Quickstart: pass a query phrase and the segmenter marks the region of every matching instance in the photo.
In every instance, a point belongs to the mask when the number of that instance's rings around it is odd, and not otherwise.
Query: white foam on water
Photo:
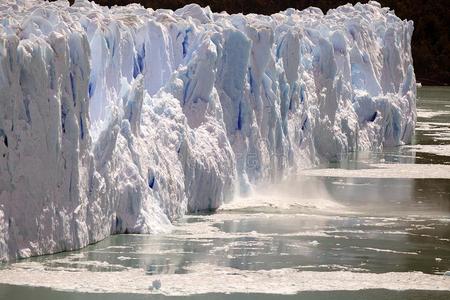
[[[429,132],[437,131],[441,131],[446,132],[450,131],[450,123],[444,123],[424,122],[418,122],[415,129],[417,131],[431,131]]]
[[[416,152],[427,153],[443,156],[450,156],[450,145],[413,145],[411,146],[405,146],[405,148],[415,150]],[[422,165],[418,165],[418,167],[424,166]]]
[[[145,270],[131,268],[117,272],[63,271],[47,271],[43,265],[36,263],[21,263],[11,265],[8,269],[0,270],[0,283],[6,284],[36,286],[47,287],[59,290],[96,293],[123,293],[146,294],[160,293],[166,295],[177,296],[212,293],[262,293],[293,294],[303,291],[320,291],[378,289],[401,290],[439,290],[446,291],[450,290],[450,278],[445,276],[431,275],[418,272],[393,272],[380,274],[345,271],[317,272],[286,268],[271,270],[248,271],[208,264],[197,264],[187,269],[189,274],[177,274],[145,275]],[[162,284],[158,291],[149,288],[154,280],[159,280]]]
[[[328,193],[324,183],[313,178],[306,179],[299,177],[291,176],[277,183],[267,184],[263,184],[256,187],[251,195],[246,197],[238,197],[231,202],[223,205],[219,210],[225,211],[261,207],[286,210],[292,208],[298,208],[311,209],[321,211],[337,210],[341,211],[345,210],[345,206],[333,200],[333,197]]]
[[[450,139],[450,132],[439,132],[435,133],[426,133],[422,135],[427,136],[434,138],[432,139],[435,141],[449,141]]]
[[[422,118],[433,118],[439,116],[446,115],[450,115],[450,111],[445,111],[441,110],[435,111],[428,109],[417,109],[417,117]]]
[[[418,125],[423,124],[427,124],[433,126],[450,126],[450,122],[419,122],[417,123]]]
[[[120,256],[116,258],[119,260],[124,261],[129,260],[133,260],[137,258],[135,258],[124,256]]]
[[[327,233],[326,232],[317,230],[318,231],[302,231],[291,233],[278,234],[277,236],[282,237],[329,237],[331,236]]]
[[[312,209],[342,209],[343,205],[337,203],[330,199],[325,198],[305,197],[307,198],[297,197],[283,197],[277,198],[276,196],[264,195],[256,195],[249,198],[238,198],[230,203],[226,204],[220,209],[225,211],[229,210],[233,210],[253,208],[260,208],[262,207],[278,209],[287,209],[295,207],[299,208]]]
[[[126,249],[133,248],[132,246],[108,246],[107,249]]]
[[[299,171],[299,175],[321,177],[334,177],[357,178],[385,178],[408,179],[414,179],[412,178],[423,179],[429,178],[436,179],[450,179],[450,165],[434,164],[372,164],[366,169],[336,169],[332,168],[320,169],[310,169]],[[409,147],[415,149],[420,149],[420,152],[425,152],[442,155],[450,155],[450,145],[435,146],[435,145],[429,147],[420,145],[418,148]],[[437,149],[442,149],[439,153]]]
[[[413,255],[418,255],[418,253],[416,252],[399,251],[388,249],[382,249],[369,247],[365,247],[362,249],[364,249],[377,252],[393,253],[396,254]]]
[[[338,181],[334,181],[331,183],[335,185],[348,186],[369,186],[372,184],[370,183],[362,183],[350,182]]]
[[[450,139],[450,123],[445,123],[423,122],[418,122],[415,130],[418,131],[422,132],[422,135],[432,137],[434,141],[449,141]]]
[[[334,271],[343,271],[362,272],[368,272],[368,270],[363,268],[354,267],[342,265],[334,264],[322,264],[318,265],[305,265],[299,266],[296,268],[301,270],[316,269],[326,269]]]
[[[60,269],[68,268],[78,270],[93,268],[93,269],[116,270],[123,270],[127,268],[122,265],[116,264],[112,264],[108,262],[104,261],[90,260],[77,260],[69,256],[64,258],[51,260],[49,264],[45,264],[46,267],[51,269],[53,266],[57,266]],[[19,266],[23,265],[28,267],[28,263],[18,263]]]

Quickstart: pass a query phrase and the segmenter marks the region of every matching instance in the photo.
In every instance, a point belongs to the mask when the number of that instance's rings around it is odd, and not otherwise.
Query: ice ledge
[[[189,211],[215,209],[236,194],[250,193],[254,183],[277,180],[302,167],[344,152],[410,143],[415,123],[415,83],[410,46],[413,24],[399,19],[390,11],[377,3],[346,5],[330,11],[325,15],[318,9],[299,11],[290,9],[271,16],[218,14],[196,5],[189,5],[176,11],[146,9],[136,4],[108,9],[87,1],[76,1],[72,7],[67,1],[8,1],[0,3],[0,260],[76,249],[116,233],[130,232],[157,233],[170,228],[170,221]]]

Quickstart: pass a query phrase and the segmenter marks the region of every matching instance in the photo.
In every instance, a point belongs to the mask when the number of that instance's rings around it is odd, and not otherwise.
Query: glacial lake
[[[275,299],[428,299],[450,299],[450,277],[443,274],[450,270],[450,87],[423,87],[418,90],[418,121],[413,145],[366,153],[362,152],[350,154],[335,162],[302,172],[299,176],[261,191],[250,199],[241,199],[226,205],[214,214],[189,215],[175,223],[172,233],[160,235],[117,235],[78,251],[32,258],[1,266],[0,281],[22,285],[0,284],[0,299]]]

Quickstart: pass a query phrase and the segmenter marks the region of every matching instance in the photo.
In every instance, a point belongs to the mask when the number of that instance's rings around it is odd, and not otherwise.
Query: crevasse
[[[0,5],[0,261],[80,248],[115,233],[156,233],[170,229],[170,222],[189,211],[211,210],[238,195],[250,194],[255,184],[277,180],[298,170],[349,151],[366,150],[409,143],[414,130],[416,92],[410,45],[413,28],[412,21],[402,21],[391,11],[375,2],[343,6],[325,13],[313,7],[302,11],[290,9],[270,16],[216,13],[193,4],[174,11],[145,9],[139,5],[107,8],[85,0],[77,1],[71,7],[67,1],[46,2],[40,1],[4,0]]]

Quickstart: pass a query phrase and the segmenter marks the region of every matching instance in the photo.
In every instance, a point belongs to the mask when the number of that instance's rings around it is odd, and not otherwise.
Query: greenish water
[[[389,272],[409,272],[418,271],[439,276],[450,269],[450,179],[412,178],[394,178],[379,176],[335,176],[301,176],[266,190],[252,201],[237,202],[212,215],[190,215],[176,223],[174,231],[165,235],[117,235],[78,251],[33,258],[21,262],[34,263],[30,268],[41,267],[47,272],[118,272],[141,269],[150,282],[161,279],[162,285],[173,276],[186,276],[177,278],[189,278],[197,266],[207,265],[220,270],[235,270],[236,274],[248,271],[292,270],[325,272],[334,271],[357,272],[367,274],[381,274]],[[450,144],[450,88],[424,87],[418,90],[418,125],[414,143],[429,148],[400,147],[377,153],[355,153],[323,167],[339,170],[359,170],[363,172],[382,164],[394,164],[400,175],[409,165],[440,166],[450,164],[450,153],[445,146]],[[255,294],[242,293],[191,295],[182,299],[412,299],[450,299],[450,292],[409,290],[397,291],[370,288],[358,291],[309,291],[291,295]],[[0,285],[0,299],[165,299],[180,298],[160,295],[140,295],[120,294],[120,287],[109,294],[61,292],[46,288]],[[2,268],[19,268],[12,264]],[[434,151],[443,145],[438,154]]]
[[[120,300],[124,299],[133,300],[225,300],[235,299],[248,300],[273,300],[277,299],[288,300],[327,300],[331,299],[338,300],[349,300],[356,299],[377,300],[381,299],[402,300],[408,299],[411,300],[422,299],[449,300],[450,292],[424,291],[411,290],[405,291],[374,290],[354,291],[312,292],[304,292],[293,295],[252,294],[214,294],[198,295],[186,297],[173,297],[158,295],[151,296],[145,295],[113,294],[106,294],[74,293],[60,292],[45,288],[38,288],[11,286],[1,286],[0,293],[0,299],[34,299],[57,300],[63,299],[68,300],[101,300],[105,299],[112,300]]]

